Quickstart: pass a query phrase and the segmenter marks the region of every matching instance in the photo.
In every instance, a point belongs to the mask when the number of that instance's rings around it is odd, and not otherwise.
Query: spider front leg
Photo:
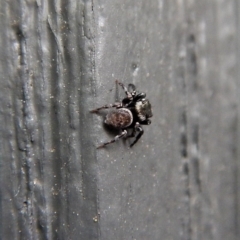
[[[119,102],[112,104],[107,104],[101,107],[91,110],[90,113],[96,113],[101,110],[103,109],[114,108],[112,107],[118,108],[122,107],[122,103],[117,103]]]
[[[115,142],[121,138],[127,135],[127,130],[123,130],[122,133],[116,136],[115,137],[115,138],[110,141],[106,142],[101,145],[97,147],[97,149],[105,147],[107,145]]]
[[[137,142],[141,137],[144,133],[144,131],[138,122],[137,122],[134,127],[134,129],[132,133],[133,134],[128,137],[134,137],[136,132],[138,132],[138,134],[133,142],[130,146],[131,147],[137,143]]]
[[[133,94],[129,92],[127,88],[126,89],[125,85],[117,80],[116,79],[116,84],[119,84],[122,88],[127,96],[128,99],[131,100],[133,99]]]

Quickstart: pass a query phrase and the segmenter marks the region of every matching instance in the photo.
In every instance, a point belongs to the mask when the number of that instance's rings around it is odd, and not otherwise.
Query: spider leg
[[[126,94],[128,99],[132,100],[133,98],[132,94],[130,93],[123,83],[122,83],[117,80],[116,79],[116,84],[119,84],[125,92],[125,94]]]
[[[90,113],[96,113],[101,110],[104,109],[113,108],[114,107],[118,108],[122,107],[122,103],[120,103],[116,102],[118,103],[104,105],[104,106],[91,110]]]
[[[137,130],[139,132],[132,144],[129,146],[131,147],[137,143],[137,142],[141,137],[144,133],[144,131],[138,122],[137,122],[134,128],[136,130],[134,130],[136,133]],[[134,136],[135,134],[134,132]]]
[[[137,122],[134,127],[130,135],[126,136],[126,138],[130,138],[135,137],[137,131],[137,127],[138,127],[141,125]]]
[[[130,135],[126,136],[126,138],[130,138],[135,137],[136,132],[134,128],[132,132]]]
[[[115,138],[109,141],[104,143],[101,145],[97,147],[97,149],[105,147],[107,145],[115,142],[121,138],[127,135],[127,130],[123,130],[122,133],[116,136],[115,137]]]

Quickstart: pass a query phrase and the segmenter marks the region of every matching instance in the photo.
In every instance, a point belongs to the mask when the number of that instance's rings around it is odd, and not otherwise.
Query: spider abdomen
[[[111,126],[115,128],[121,129],[129,127],[132,123],[133,121],[133,117],[132,113],[129,109],[125,108],[120,108],[113,110],[108,113],[106,117],[105,122],[106,124]]]

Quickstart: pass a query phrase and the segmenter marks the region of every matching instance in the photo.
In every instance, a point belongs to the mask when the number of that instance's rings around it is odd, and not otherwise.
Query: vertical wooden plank
[[[98,226],[93,220],[97,215],[97,196],[95,147],[90,143],[93,132],[91,118],[88,113],[94,92],[94,36],[92,3],[80,1],[24,1],[1,2],[1,9],[2,29],[4,33],[1,38],[2,43],[1,54],[1,121],[1,183],[2,187],[1,212],[1,237],[8,239],[78,239],[98,239]]]
[[[146,92],[153,106],[154,116],[152,120],[152,125],[144,127],[145,133],[140,142],[131,149],[128,148],[130,141],[122,141],[97,152],[99,167],[99,203],[101,218],[100,225],[101,239],[190,239],[189,227],[190,223],[188,176],[185,169],[186,133],[186,85],[184,77],[185,69],[183,58],[185,43],[185,7],[184,2],[164,1],[125,1],[120,3],[116,1],[99,1],[100,5],[97,12],[97,18],[101,20],[98,29],[98,36],[96,48],[99,55],[96,61],[96,79],[97,91],[96,106],[114,102],[116,91],[121,97],[121,89],[116,90],[114,80],[119,79],[126,84],[133,83],[142,91]],[[95,117],[99,120],[96,124],[97,137],[96,145],[114,136],[111,132],[103,131],[101,124],[103,116]]]
[[[227,3],[223,1],[204,2],[188,1],[187,8],[187,19],[188,27],[186,39],[187,55],[187,63],[186,74],[188,94],[188,122],[189,156],[188,160],[190,169],[191,219],[192,224],[191,229],[192,239],[238,239],[238,225],[237,221],[238,215],[238,199],[237,201],[238,184],[237,176],[239,171],[237,164],[238,160],[237,149],[239,144],[237,139],[238,123],[238,110],[237,87],[238,79],[237,75],[236,36],[236,15],[234,15],[235,2],[231,1]]]

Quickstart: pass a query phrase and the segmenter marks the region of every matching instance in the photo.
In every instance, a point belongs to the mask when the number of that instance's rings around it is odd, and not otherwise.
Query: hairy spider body
[[[120,82],[116,81],[116,83],[120,85],[125,92],[126,96],[121,103],[116,103],[102,106],[89,112],[96,113],[102,109],[115,108],[114,110],[110,111],[107,115],[104,123],[116,129],[122,130],[120,134],[110,141],[106,142],[96,148],[101,148],[109,144],[114,142],[123,137],[134,137],[136,136],[135,140],[131,143],[130,148],[140,139],[144,132],[141,125],[147,125],[151,124],[150,118],[154,115],[152,115],[151,105],[148,99],[146,99],[146,93],[137,93],[135,89],[135,85],[131,84],[128,85],[128,89]],[[127,136],[128,129],[132,129],[132,133]]]
[[[110,126],[114,128],[121,129],[129,127],[132,124],[133,120],[133,116],[130,110],[126,108],[121,108],[114,110],[108,113],[105,120],[105,123]]]

